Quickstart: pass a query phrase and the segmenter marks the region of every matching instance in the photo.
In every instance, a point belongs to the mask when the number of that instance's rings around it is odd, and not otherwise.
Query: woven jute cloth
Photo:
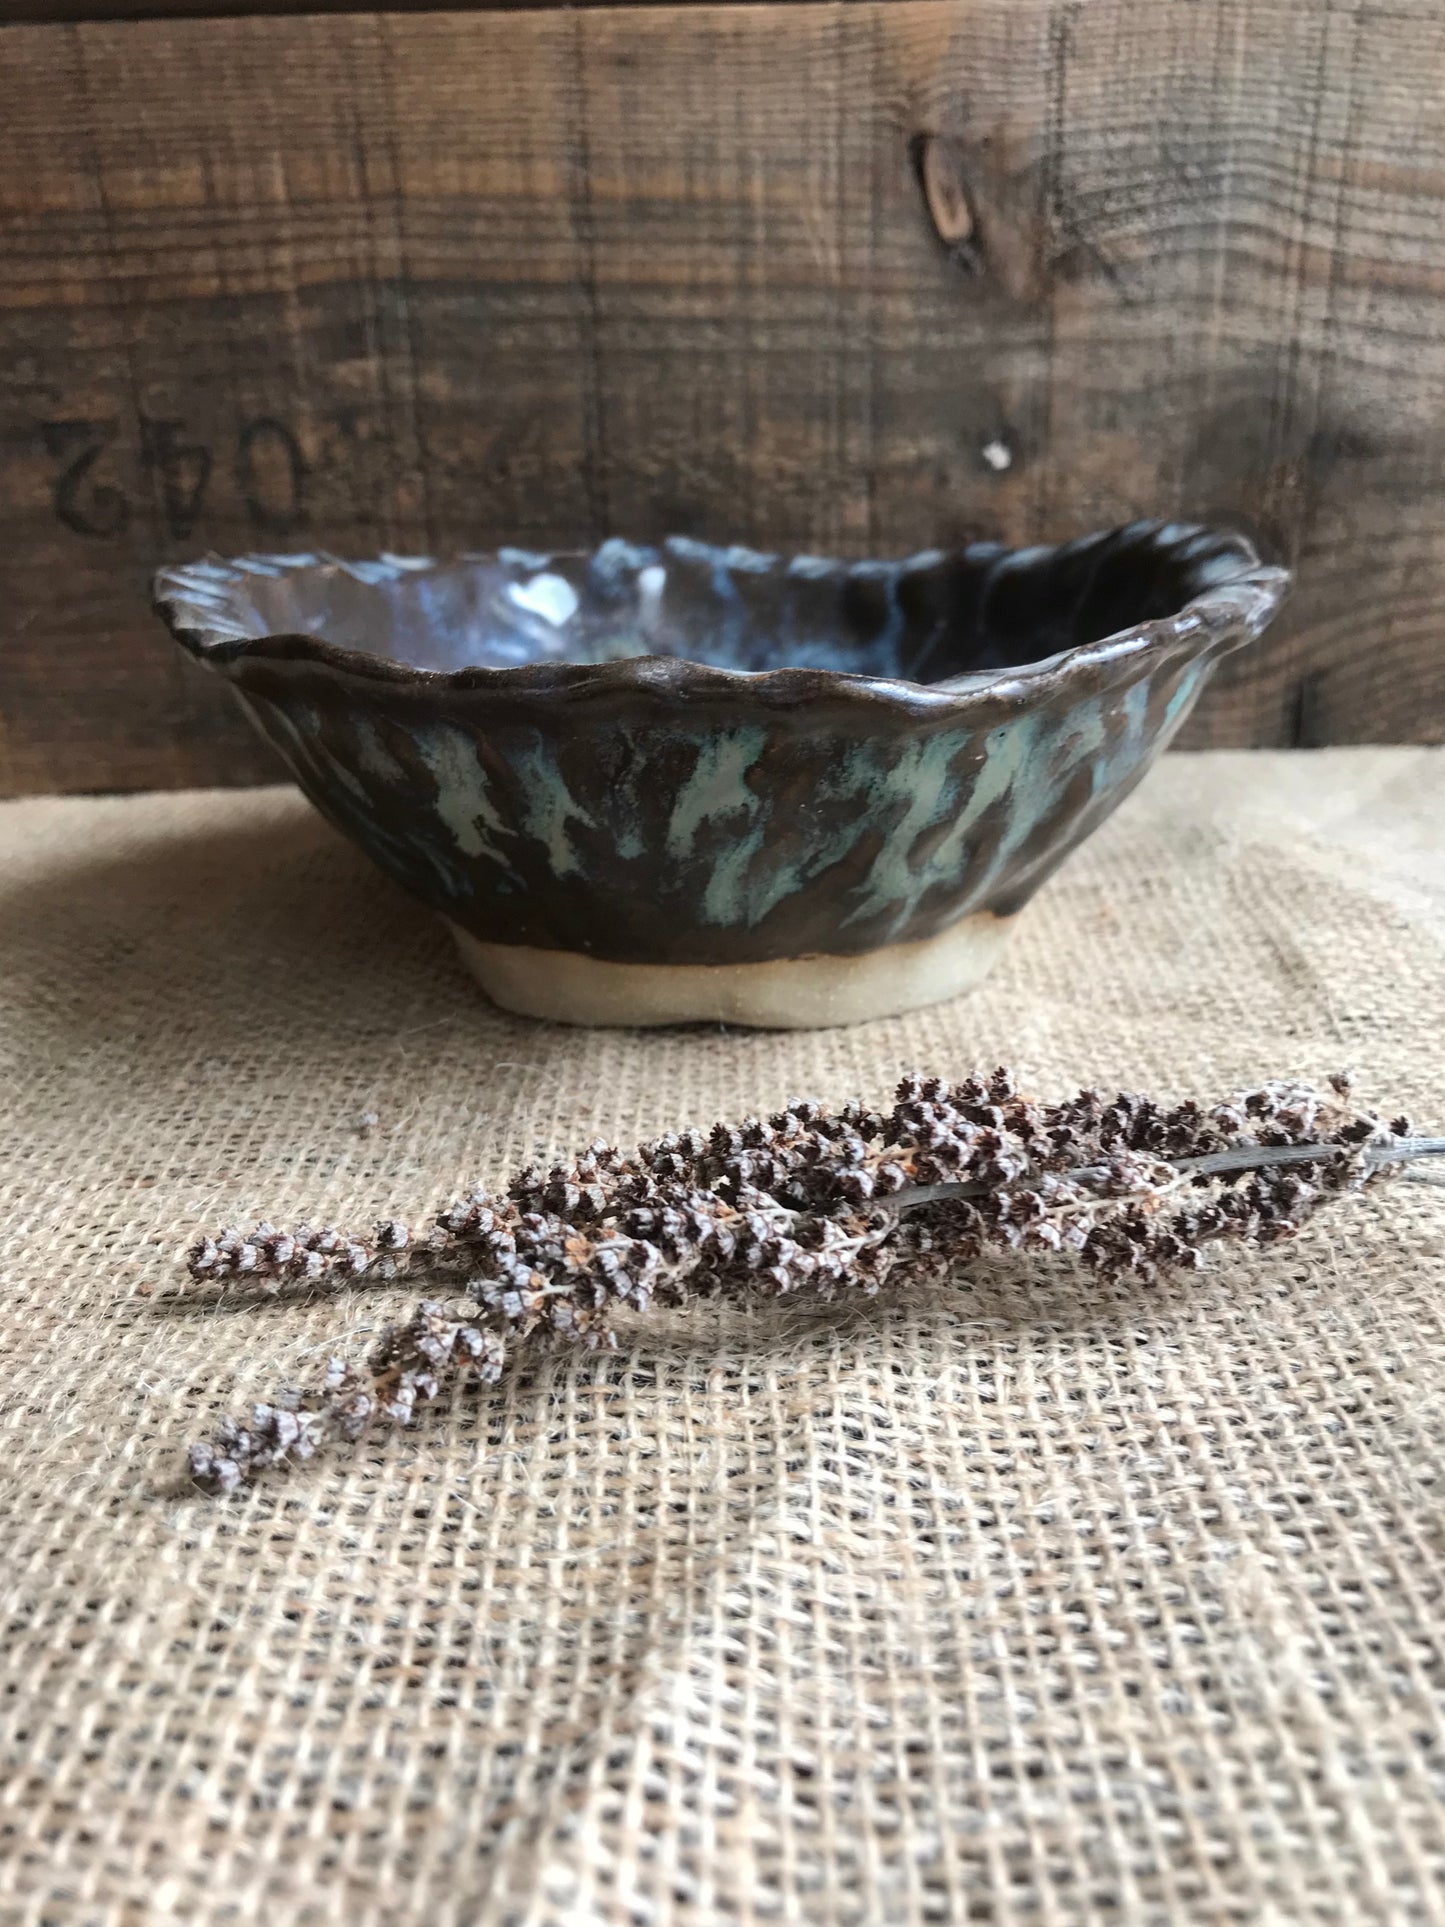
[[[711,1304],[637,1320],[614,1355],[549,1350],[497,1387],[427,1409],[417,1423],[213,1502],[178,1478],[187,1439],[369,1339],[418,1294],[399,1285],[279,1298],[191,1285],[179,1259],[197,1230],[244,1220],[407,1218],[537,1156],[775,1107],[794,1094],[884,1100],[900,1072],[1013,1065],[1045,1097],[1088,1082],[1215,1098],[1265,1077],[1355,1069],[1362,1097],[1445,1124],[1445,754],[1399,750],[1171,758],[1040,896],[984,990],[912,1017],[819,1034],[570,1032],[503,1017],[475,993],[444,934],[286,791],[29,801],[0,809],[0,1312],[4,1333],[0,1551],[0,1918],[18,1923],[529,1923],[993,1923],[1004,1926],[1445,1922],[1441,1594],[1445,1565],[1445,1192],[1404,1182],[1340,1204],[1296,1242],[1152,1288],[1109,1286],[1045,1259],[859,1301]]]

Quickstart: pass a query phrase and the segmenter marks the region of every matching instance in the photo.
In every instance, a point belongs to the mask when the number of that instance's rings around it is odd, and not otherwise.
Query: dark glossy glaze
[[[157,608],[181,642],[228,678],[316,804],[397,880],[484,940],[559,948],[627,962],[748,962],[821,953],[850,954],[930,936],[972,911],[1012,912],[1128,791],[1179,727],[1214,662],[1264,629],[1287,586],[1240,538],[1175,525],[1139,524],[1052,550],[1005,552],[991,546],[885,564],[783,560],[674,542],[652,550],[611,543],[595,555],[341,564],[322,558],[247,558],[168,569],[156,581]]]

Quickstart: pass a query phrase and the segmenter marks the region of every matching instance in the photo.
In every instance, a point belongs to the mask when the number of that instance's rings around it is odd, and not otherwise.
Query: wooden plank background
[[[1157,511],[1241,520],[1301,572],[1291,616],[1267,647],[1222,675],[1191,731],[1194,744],[1445,740],[1445,12],[1432,0],[1341,7],[1290,0],[859,0],[859,4],[161,20],[0,28],[0,791],[254,780],[273,768],[209,679],[185,665],[147,612],[146,579],[160,561],[213,549],[431,550],[509,540],[537,546],[681,530],[768,546],[889,554],[983,533],[1033,541]],[[974,206],[974,243],[961,255],[940,245],[918,189],[917,141],[945,140]]]

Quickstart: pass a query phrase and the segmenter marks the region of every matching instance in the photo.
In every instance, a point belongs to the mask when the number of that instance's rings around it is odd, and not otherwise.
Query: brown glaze
[[[448,564],[252,558],[169,570],[157,580],[157,606],[179,640],[229,679],[314,801],[391,875],[484,944],[518,944],[628,964],[741,965],[814,955],[847,956],[934,937],[970,913],[1011,913],[1118,802],[1180,725],[1215,661],[1263,630],[1288,583],[1239,538],[1176,525],[1139,524],[1057,549],[1008,553],[988,545],[886,565],[782,560],[681,542],[643,550],[612,543],[593,556],[467,558]]]

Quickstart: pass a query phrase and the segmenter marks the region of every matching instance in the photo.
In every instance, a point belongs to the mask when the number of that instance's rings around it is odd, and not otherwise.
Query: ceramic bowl
[[[253,556],[167,568],[156,580],[156,607],[179,642],[228,681],[315,804],[389,875],[448,919],[477,978],[501,1005],[534,1016],[593,1024],[713,1020],[795,1027],[861,1020],[947,997],[972,985],[991,963],[1015,915],[1059,863],[1124,797],[1175,733],[1218,659],[1261,634],[1289,580],[1238,536],[1177,524],[1140,523],[1059,546],[1010,551],[988,543],[891,562],[784,558],[675,538],[649,548],[613,540],[591,553],[466,555],[452,560]]]

